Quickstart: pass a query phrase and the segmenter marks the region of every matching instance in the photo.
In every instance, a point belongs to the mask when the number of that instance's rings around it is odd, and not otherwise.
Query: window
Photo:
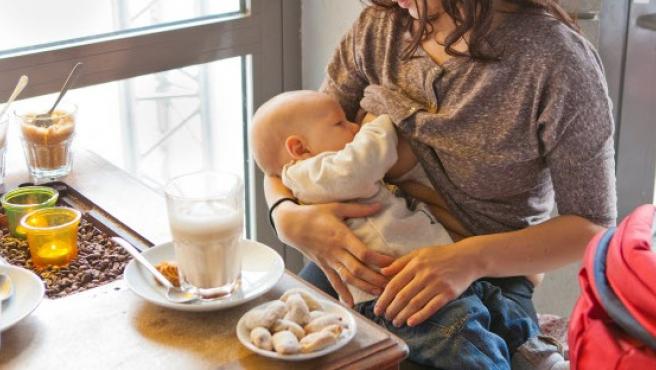
[[[234,57],[199,65],[187,67],[71,90],[64,99],[78,106],[76,139],[74,144],[95,152],[119,167],[135,175],[151,188],[158,190],[173,176],[203,169],[223,169],[247,177],[245,162],[245,89],[245,69],[247,65],[247,57]],[[17,103],[16,107],[49,106],[56,98],[56,93],[27,99]]]
[[[79,105],[77,146],[91,149],[123,169],[134,174],[150,187],[157,189],[172,176],[204,168],[220,168],[243,174],[247,192],[247,234],[278,249],[292,268],[300,266],[301,258],[287,250],[278,242],[267,223],[267,209],[261,189],[262,175],[249,161],[246,135],[251,109],[284,89],[300,88],[299,48],[300,0],[203,0],[191,1],[163,0],[116,0],[106,1],[62,0],[52,4],[34,0],[27,0],[18,6],[0,5],[1,30],[19,26],[12,22],[32,22],[37,32],[25,32],[13,39],[0,41],[0,76],[8,82],[0,87],[0,96],[9,94],[20,74],[27,74],[31,81],[18,104],[31,104],[37,101],[53,101],[65,77],[76,62],[84,62],[79,80],[65,98]]]
[[[73,0],[44,1],[40,0],[23,0],[19,2],[5,2],[0,5],[0,24],[4,34],[11,34],[11,37],[0,38],[0,51],[13,52],[45,46],[53,46],[76,42],[88,41],[92,42],[100,37],[114,37],[127,35],[129,31],[141,31],[179,24],[185,21],[202,18],[214,18],[239,14],[244,8],[244,4],[238,0],[201,0],[189,1],[167,0],[99,0],[91,1]]]

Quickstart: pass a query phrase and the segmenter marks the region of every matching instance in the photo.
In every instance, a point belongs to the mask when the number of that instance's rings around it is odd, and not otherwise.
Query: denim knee
[[[472,284],[472,289],[488,310],[491,318],[491,323],[489,329],[501,337],[505,340],[511,354],[515,352],[517,348],[531,338],[536,337],[539,333],[539,326],[533,321],[532,314],[526,311],[525,305],[518,303],[516,300],[509,297],[497,286],[486,281],[478,281]]]
[[[336,299],[339,299],[338,295],[321,269],[314,262],[310,262],[303,268],[299,274],[299,276],[319,289],[323,291]]]
[[[410,349],[409,360],[423,365],[441,369],[510,369],[510,358],[505,341],[486,329],[489,324],[489,316],[483,306],[474,294],[469,294],[453,301],[448,304],[420,325],[413,327],[404,325],[398,328],[383,317],[376,316],[373,312],[375,301],[366,302],[356,305],[355,309],[362,314],[402,338],[408,345]]]

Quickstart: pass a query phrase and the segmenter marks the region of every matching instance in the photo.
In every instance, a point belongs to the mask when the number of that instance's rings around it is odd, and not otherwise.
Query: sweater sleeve
[[[551,175],[559,214],[582,216],[602,226],[611,226],[615,224],[617,215],[614,165],[614,126],[611,109],[611,105],[600,61],[595,51],[590,48],[584,48],[578,53],[563,56],[546,80],[538,120],[538,131],[541,150]]]
[[[294,194],[298,199],[305,203],[323,203],[339,201],[344,201],[374,196],[379,191],[379,184],[388,170],[397,162],[397,138],[394,126],[388,116],[381,116],[370,123],[363,125],[352,142],[347,145],[344,149],[337,152],[326,152],[284,167],[282,174],[282,181]]]
[[[356,44],[356,40],[363,18],[367,17],[367,10],[365,10],[356,21],[351,28],[342,38],[338,46],[335,50],[326,70],[326,75],[322,84],[320,90],[336,99],[345,111],[346,115],[350,120],[354,120],[359,108],[359,103],[363,95],[363,92],[368,83],[366,78],[359,65],[359,59]]]

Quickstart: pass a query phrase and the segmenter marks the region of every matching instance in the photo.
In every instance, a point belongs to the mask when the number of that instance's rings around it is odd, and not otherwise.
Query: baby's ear
[[[299,160],[306,159],[310,153],[309,152],[305,142],[301,136],[293,135],[288,137],[285,141],[285,148],[288,154],[295,160]]]

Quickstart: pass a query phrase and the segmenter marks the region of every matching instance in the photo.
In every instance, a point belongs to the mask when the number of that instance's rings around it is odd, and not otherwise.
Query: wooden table
[[[238,342],[234,330],[238,318],[250,308],[262,302],[277,298],[287,289],[300,286],[313,288],[287,270],[280,282],[267,294],[247,304],[227,310],[204,313],[192,313],[169,310],[144,301],[127,289],[123,280],[56,300],[45,299],[33,314],[2,334],[2,346],[0,350],[0,369],[275,369],[397,369],[399,364],[407,355],[407,345],[397,337],[355,313],[358,329],[357,334],[351,343],[335,353],[312,361],[293,363],[269,360],[250,352]],[[79,151],[75,153],[74,171],[64,181],[152,242],[159,243],[170,240],[163,197],[143,185],[132,177],[91,152]],[[15,158],[8,158],[8,173],[6,182],[9,187],[29,180],[22,159],[14,153]]]

